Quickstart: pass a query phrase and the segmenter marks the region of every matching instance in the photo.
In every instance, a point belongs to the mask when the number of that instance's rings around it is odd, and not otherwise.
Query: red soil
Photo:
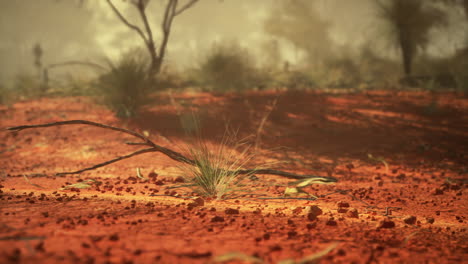
[[[339,95],[308,92],[275,93],[271,92],[256,92],[247,94],[175,94],[176,108],[168,96],[158,96],[155,104],[134,121],[119,121],[109,111],[86,98],[48,98],[17,103],[10,107],[0,105],[0,263],[211,263],[231,252],[238,252],[269,264],[286,259],[301,260],[334,244],[333,249],[321,259],[322,263],[461,263],[468,258],[467,204],[468,146],[468,99],[455,94],[432,94],[420,92],[375,92]],[[256,175],[260,180],[252,181],[251,194],[234,199],[221,200],[185,198],[192,195],[190,190],[168,188],[177,185],[178,163],[159,153],[148,153],[81,174],[56,177],[53,173],[80,169],[135,151],[139,146],[128,146],[125,142],[135,140],[128,135],[104,129],[81,125],[74,125],[9,132],[5,127],[78,119],[83,119],[149,133],[153,142],[180,152],[186,141],[177,113],[191,109],[199,112],[204,135],[214,143],[223,135],[226,123],[239,130],[240,137],[255,134],[262,118],[277,96],[278,101],[262,129],[260,149],[254,162],[265,163],[283,161],[274,168],[301,174],[330,175],[340,179],[337,184],[308,186],[304,190],[316,195],[327,195],[315,201],[287,199],[260,199],[255,194],[259,192],[273,198],[283,198],[284,185],[290,180],[270,175]],[[61,190],[63,186],[92,178],[101,183],[90,188]],[[309,214],[310,206],[317,206],[324,212],[317,216]],[[383,158],[388,165],[388,170],[382,162],[369,159],[368,154]],[[136,177],[137,166],[149,181],[145,181]],[[253,258],[230,262],[235,263],[254,263]],[[347,190],[340,193],[328,194],[337,190]],[[180,197],[163,195],[177,193]]]

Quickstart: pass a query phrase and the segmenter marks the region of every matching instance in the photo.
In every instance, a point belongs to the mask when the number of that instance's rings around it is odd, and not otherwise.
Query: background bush
[[[97,87],[102,97],[103,103],[109,107],[119,118],[130,118],[136,116],[142,107],[150,103],[151,86],[153,82],[147,72],[149,62],[139,51],[132,51],[124,54],[116,64],[109,62],[110,68],[108,72],[100,76],[97,82]]]
[[[253,88],[261,84],[263,80],[263,77],[261,73],[255,66],[255,64],[252,58],[247,51],[247,50],[234,43],[227,43],[214,45],[213,49],[203,58],[196,72],[196,78],[200,84],[209,90],[218,91],[241,91]]]

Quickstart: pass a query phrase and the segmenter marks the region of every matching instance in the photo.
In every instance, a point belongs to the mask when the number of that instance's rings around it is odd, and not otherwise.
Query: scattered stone
[[[340,201],[337,204],[338,210],[337,208],[338,213],[346,213],[348,210],[349,206],[350,206],[348,202]]]
[[[281,251],[282,249],[282,247],[281,246],[277,244],[277,245],[270,246],[270,251],[274,252],[275,251]]]
[[[429,224],[433,224],[435,221],[435,219],[431,217],[427,217],[426,220],[427,223]]]
[[[211,222],[224,222],[224,218],[220,216],[214,216],[211,220]]]
[[[394,228],[395,226],[395,222],[394,222],[390,220],[386,219],[387,220],[383,220],[379,222],[377,228]]]
[[[355,208],[350,208],[347,213],[346,216],[350,218],[359,218],[359,214],[357,209]]]
[[[295,231],[290,231],[287,233],[288,239],[290,239],[296,236],[297,234],[297,232]]]
[[[301,213],[303,211],[303,207],[297,207],[293,209],[292,208],[292,213],[296,215]]]
[[[176,177],[173,181],[175,183],[184,183],[185,181],[185,179],[181,176]]]
[[[348,212],[348,208],[340,207],[337,209],[338,214],[339,213],[344,213]]]
[[[339,249],[336,254],[339,256],[346,256],[346,251],[342,249]]]
[[[321,215],[323,212],[318,206],[314,205],[315,206],[310,206],[308,209],[307,218],[311,221],[316,220],[318,215]]]
[[[227,208],[225,211],[226,214],[230,215],[239,214],[239,210],[231,208]]]
[[[335,218],[329,218],[331,219],[327,220],[326,225],[331,226],[337,226],[337,224],[336,220],[333,219]]]
[[[350,206],[348,202],[340,201],[337,203],[337,207],[340,208],[349,208]]]
[[[198,197],[194,199],[193,202],[194,203],[198,206],[204,206],[205,202],[203,198],[199,197]]]
[[[438,188],[435,188],[432,192],[433,195],[442,195],[444,193],[442,189]]]
[[[404,223],[412,225],[416,223],[416,217],[414,216],[408,216],[403,219]]]
[[[115,234],[110,235],[109,238],[110,241],[118,241],[119,239],[119,235],[115,233]]]

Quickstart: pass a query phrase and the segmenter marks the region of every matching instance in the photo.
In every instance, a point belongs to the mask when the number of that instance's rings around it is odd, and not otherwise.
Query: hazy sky
[[[111,11],[104,0],[87,0],[81,7],[78,0],[0,0],[0,80],[4,81],[18,72],[33,70],[32,46],[36,43],[40,43],[44,50],[43,60],[45,65],[70,60],[101,61],[106,56],[115,57],[121,52],[142,44],[140,37],[121,23]],[[263,32],[263,22],[275,2],[285,0],[200,0],[197,4],[175,19],[169,45],[167,63],[179,66],[193,66],[206,50],[210,49],[214,41],[235,40],[258,54],[262,49],[262,43],[270,38]],[[367,43],[376,46],[380,39],[372,7],[373,0],[315,0],[318,12],[322,17],[330,22],[330,37],[338,45],[346,45],[354,48]],[[151,0],[147,13],[157,39],[164,0]],[[437,42],[432,49],[444,49],[439,46],[458,45],[462,29],[453,29],[452,33]],[[141,21],[133,8],[122,0],[112,0],[134,24],[141,25]]]

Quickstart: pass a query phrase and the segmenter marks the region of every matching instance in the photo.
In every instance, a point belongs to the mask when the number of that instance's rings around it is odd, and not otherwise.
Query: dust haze
[[[363,47],[372,48],[379,56],[397,58],[397,50],[385,43],[375,17],[375,0],[314,0],[315,16],[311,23],[304,20],[303,28],[316,26],[316,31],[304,31],[308,34],[306,39],[299,43],[281,38],[279,34],[268,32],[269,27],[279,26],[269,14],[276,14],[280,16],[283,11],[281,5],[287,5],[288,0],[263,0],[259,1],[243,0],[202,0],[174,20],[168,47],[168,54],[164,61],[164,66],[180,69],[184,69],[196,66],[201,57],[217,43],[225,41],[234,41],[249,50],[258,63],[267,63],[272,56],[268,51],[273,43],[279,51],[278,60],[296,65],[300,64],[306,55],[303,50],[313,46],[313,53],[322,56],[330,56],[343,53],[357,53]],[[72,60],[99,62],[106,58],[116,58],[121,53],[136,47],[143,47],[140,37],[117,19],[105,1],[51,0],[22,0],[18,1],[0,0],[0,80],[7,83],[17,74],[34,72],[34,60],[32,52],[33,46],[39,43],[43,50],[43,64],[47,65]],[[467,27],[461,9],[454,7],[449,10],[451,26],[441,31],[436,31],[431,35],[434,40],[427,49],[430,54],[451,54],[466,44]],[[157,42],[160,35],[160,23],[164,8],[164,1],[151,1],[147,10],[148,16]],[[137,13],[128,2],[115,0],[115,5],[136,25],[143,25]],[[289,31],[288,27],[280,30]]]

